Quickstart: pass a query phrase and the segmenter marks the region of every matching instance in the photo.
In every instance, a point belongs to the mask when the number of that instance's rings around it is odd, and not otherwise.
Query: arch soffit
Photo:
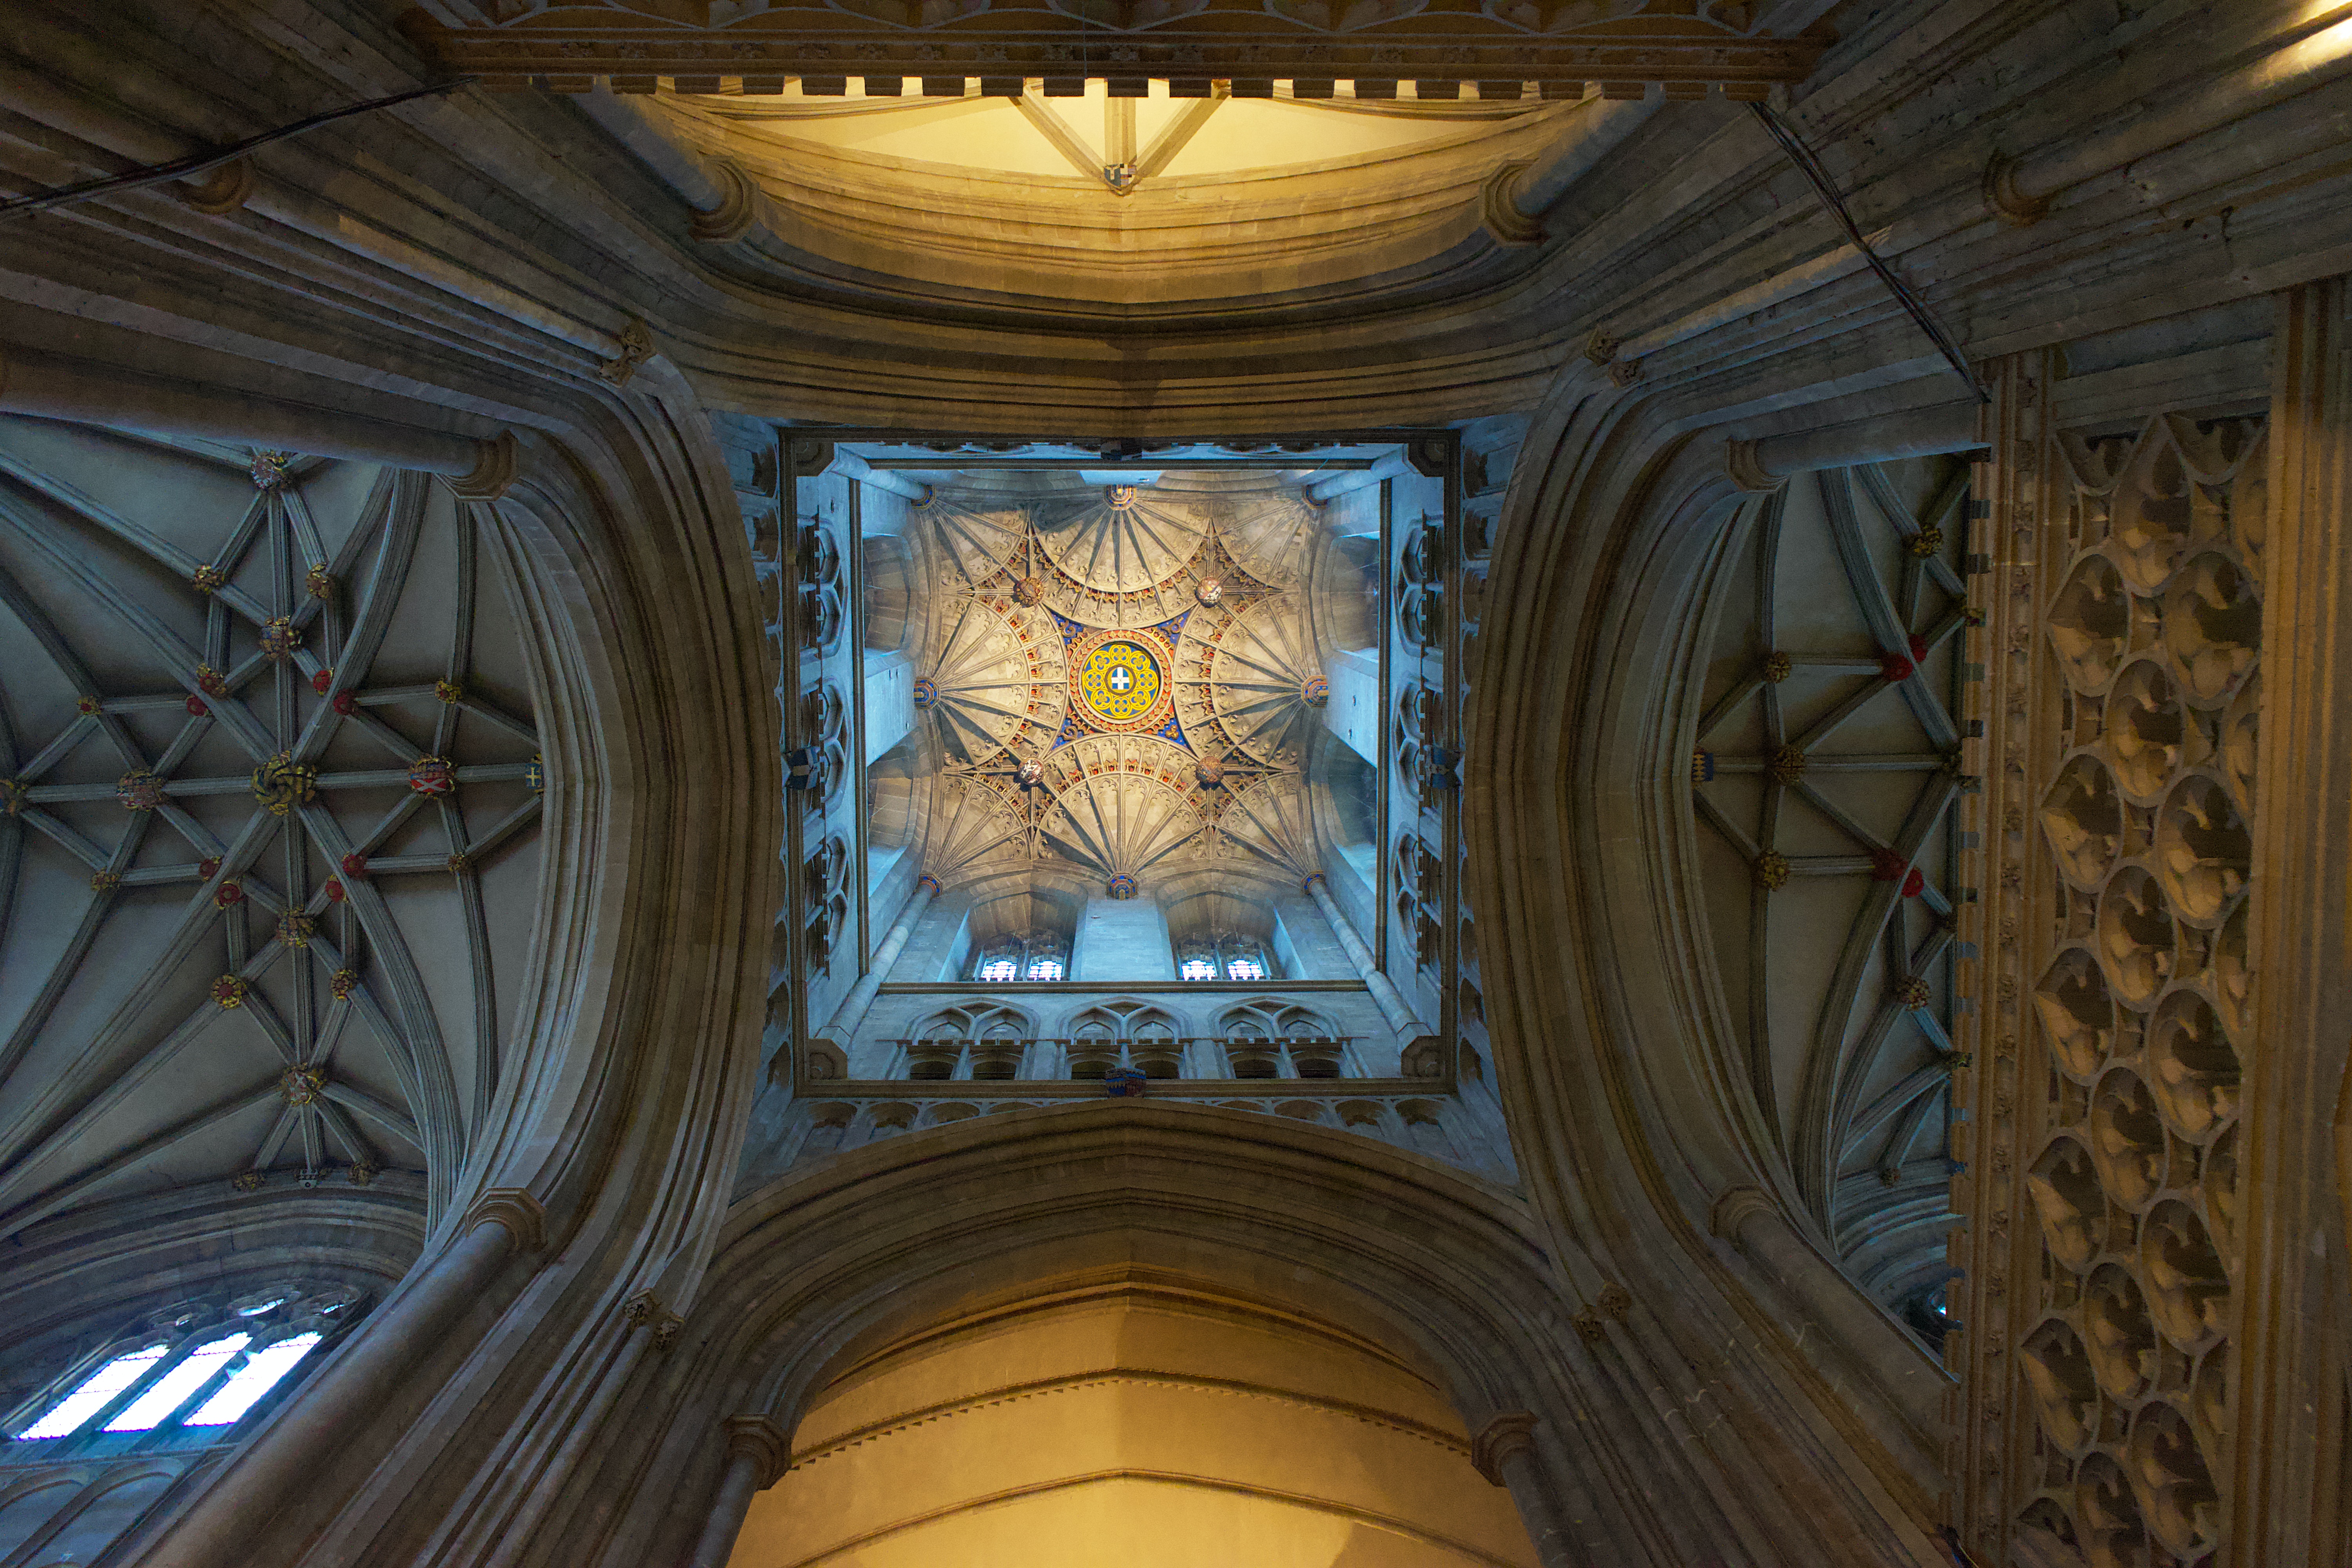
[[[723,463],[700,419],[644,416],[647,406],[693,398],[681,378],[658,358],[643,367],[647,397],[610,398],[591,407],[583,425],[525,442],[523,473],[499,506],[526,544],[543,646],[539,678],[551,779],[549,817],[565,837],[545,860],[541,939],[531,953],[514,1037],[570,1039],[574,1050],[538,1053],[501,1085],[486,1147],[471,1163],[483,1185],[522,1185],[549,1198],[600,1177],[599,1144],[582,1136],[596,1057],[626,1051],[658,1011],[694,1035],[735,1039],[745,1060],[756,1058],[757,1012],[734,1004],[764,987],[765,945],[733,933],[764,927],[774,906],[781,826],[768,805],[781,793],[774,707],[767,701],[757,585],[748,551],[709,541],[740,541],[741,528],[698,524],[710,510],[734,510]],[[709,932],[691,941],[712,966],[700,973],[669,961],[690,921]],[[628,555],[680,552],[700,570],[649,569]],[[695,735],[693,765],[678,767],[664,755],[688,731]],[[716,876],[691,890],[674,867],[714,865]],[[679,647],[708,649],[696,667],[665,676]],[[692,853],[687,836],[735,847],[711,861]],[[560,769],[577,788],[559,807],[553,785]],[[724,1090],[748,1089],[748,1070],[722,1075]],[[657,983],[635,987],[616,977],[651,972]],[[713,623],[731,629],[724,642],[710,638]],[[648,1105],[631,1113],[640,1123],[657,1114]],[[625,528],[614,509],[633,505]]]
[[[1557,1288],[1532,1215],[1520,1200],[1486,1183],[1400,1151],[1340,1144],[1341,1133],[1213,1108],[1089,1103],[971,1119],[909,1141],[889,1140],[781,1179],[739,1201],[720,1233],[704,1287],[710,1321],[738,1326],[702,1349],[757,1406],[792,1416],[809,1394],[885,1348],[959,1317],[1137,1267],[1204,1292],[1334,1325],[1374,1344],[1415,1346],[1427,1373],[1465,1411],[1510,1407],[1528,1402],[1549,1339],[1534,1321]],[[877,1213],[905,1217],[877,1227]]]
[[[1518,590],[1492,603],[1472,679],[1465,819],[1475,918],[1483,932],[1482,968],[1500,1084],[1513,1123],[1552,1149],[1528,1169],[1540,1203],[1558,1221],[1603,1224],[1663,1205],[1702,1217],[1714,1192],[1760,1167],[1740,1149],[1748,1120],[1709,1068],[1696,985],[1660,937],[1686,899],[1660,855],[1672,805],[1659,779],[1645,779],[1671,697],[1657,683],[1674,666],[1675,630],[1696,609],[1692,585],[1738,498],[1709,439],[1692,437],[1661,408],[1611,394],[1599,369],[1581,365],[1567,376],[1520,450],[1488,575]],[[1628,1151],[1632,1165],[1595,1157],[1612,1145]],[[1592,1075],[1608,1083],[1603,1095],[1579,1091]],[[1604,918],[1605,909],[1650,918]]]
[[[1682,776],[1659,763],[1696,713],[1688,665],[1706,604],[1702,584],[1733,523],[1738,495],[1724,467],[1721,435],[1609,394],[1580,366],[1565,380],[1559,405],[1522,450],[1489,578],[1519,585],[1517,597],[1494,603],[1482,633],[1464,814],[1478,928],[1495,934],[1481,952],[1499,1085],[1515,1134],[1532,1140],[1524,1169],[1539,1209],[1560,1235],[1611,1238],[1609,1259],[1638,1293],[1672,1291],[1684,1312],[1762,1323],[1748,1287],[1706,1234],[1715,1195],[1749,1184],[1774,1193],[1786,1215],[1803,1212],[1784,1163],[1772,1154],[1711,981]],[[1843,1412],[1838,1398],[1792,1355],[1782,1363],[1821,1402]],[[1905,1478],[1873,1458],[1873,1470],[1900,1489]],[[1507,753],[1494,743],[1501,736],[1530,738]]]

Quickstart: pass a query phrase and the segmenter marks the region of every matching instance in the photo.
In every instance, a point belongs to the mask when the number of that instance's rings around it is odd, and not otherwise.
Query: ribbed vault
[[[419,1171],[444,1194],[495,1091],[535,894],[541,771],[530,673],[510,604],[514,542],[497,515],[427,475],[194,443],[168,446],[70,426],[11,418],[0,430],[0,1226],[14,1229],[101,1198],[211,1180],[247,1193],[275,1184],[367,1183],[386,1169]]]

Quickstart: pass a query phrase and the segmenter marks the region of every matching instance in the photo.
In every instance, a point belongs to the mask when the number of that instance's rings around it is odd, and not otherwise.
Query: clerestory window
[[[145,1318],[93,1364],[86,1362],[18,1411],[2,1459],[11,1462],[181,1447],[215,1440],[291,1378],[316,1349],[358,1317],[361,1294],[348,1287],[273,1289],[231,1301],[188,1302]]]
[[[1067,978],[1068,940],[1055,932],[1033,931],[995,939],[975,953],[969,975],[976,982],[1000,984],[1017,981],[1053,982]]]
[[[1181,944],[1178,952],[1178,976],[1188,983],[1223,980],[1263,982],[1275,977],[1276,971],[1263,941],[1251,935],[1223,933],[1189,939]]]

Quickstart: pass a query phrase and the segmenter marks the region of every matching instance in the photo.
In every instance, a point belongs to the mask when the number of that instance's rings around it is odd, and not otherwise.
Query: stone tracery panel
[[[2249,1038],[2244,940],[2253,798],[2250,729],[2262,640],[2259,594],[2264,445],[2260,422],[2158,419],[2131,437],[2057,442],[2063,487],[2043,564],[2059,584],[2042,626],[2054,679],[2039,691],[2011,769],[2054,773],[2026,835],[2006,835],[2022,872],[2020,925],[2038,1037],[2018,1068],[2018,1089],[2039,1101],[2039,1146],[2022,1150],[2041,1261],[2018,1285],[2028,1328],[2018,1361],[2037,1422],[2016,1530],[2042,1543],[2065,1542],[2095,1568],[2151,1563],[2205,1563],[2218,1544],[2227,1455],[2229,1305],[2238,1261],[2237,1087]]]
[[[2223,1555],[2231,1471],[2232,1305],[2246,1264],[2241,1196],[2240,1078],[2259,1060],[2250,1009],[2252,833],[2261,804],[2252,768],[2260,680],[2268,438],[2263,419],[2152,417],[2137,429],[2085,438],[2051,430],[2046,363],[2026,355],[2004,367],[1990,480],[1995,545],[1987,710],[1998,751],[1988,755],[1985,1064],[1975,1076],[1973,1274],[1962,1317],[1969,1386],[1958,1402],[1959,1521],[1969,1548],[1985,1560],[2081,1561],[2095,1568],[2202,1568]]]

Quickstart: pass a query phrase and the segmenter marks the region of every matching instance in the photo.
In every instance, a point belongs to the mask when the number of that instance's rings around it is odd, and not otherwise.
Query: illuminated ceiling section
[[[1083,876],[1089,897],[1136,898],[1174,870],[1233,862],[1235,876],[1262,878],[1292,892],[1316,862],[1309,813],[1300,787],[1317,745],[1340,743],[1319,721],[1331,690],[1307,593],[1319,512],[1295,473],[1263,469],[1181,470],[1135,476],[1090,472],[1070,469],[930,471],[927,499],[908,510],[907,535],[934,587],[911,687],[916,734],[906,744],[930,758],[931,871],[946,887],[1021,859]],[[868,726],[898,727],[870,713]]]

